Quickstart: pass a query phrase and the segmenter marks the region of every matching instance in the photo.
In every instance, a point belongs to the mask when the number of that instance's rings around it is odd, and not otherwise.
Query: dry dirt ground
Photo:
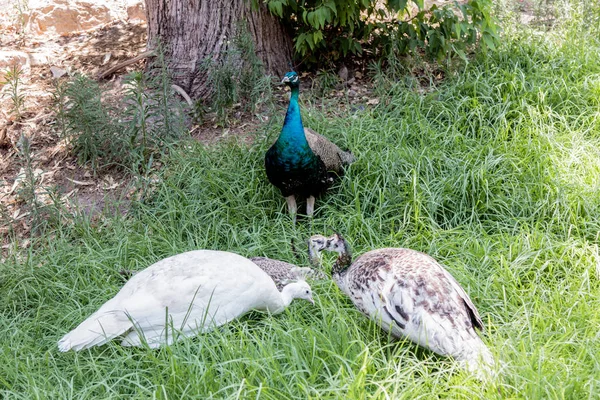
[[[12,51],[27,54],[30,59],[22,69],[19,87],[24,100],[21,117],[17,118],[13,110],[14,101],[10,94],[10,85],[0,85],[0,245],[4,249],[14,246],[13,239],[22,246],[30,243],[27,239],[31,228],[31,207],[26,200],[27,158],[22,152],[21,137],[26,137],[30,143],[31,175],[35,180],[35,197],[42,205],[58,201],[66,207],[92,213],[103,208],[111,199],[128,197],[130,186],[123,176],[107,173],[94,176],[91,170],[78,164],[76,160],[69,152],[69,144],[60,138],[56,127],[52,96],[54,79],[64,80],[77,71],[93,77],[112,66],[136,56],[146,48],[146,26],[142,23],[128,23],[123,20],[92,31],[75,33],[68,36],[29,37],[0,24],[0,44],[3,52]],[[117,89],[120,85],[120,77],[131,70],[143,68],[143,60],[120,71],[103,85]],[[52,188],[57,192],[53,199],[48,188]],[[59,78],[54,78],[56,72],[65,74]]]

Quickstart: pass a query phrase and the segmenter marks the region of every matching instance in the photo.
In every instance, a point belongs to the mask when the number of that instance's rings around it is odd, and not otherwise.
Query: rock
[[[19,66],[22,72],[29,72],[31,66],[46,65],[50,62],[48,54],[35,52],[28,52],[13,50],[2,50],[0,53],[0,82],[4,81],[7,71],[15,65]]]
[[[131,21],[131,20],[135,20],[146,21],[146,14],[144,6],[144,3],[138,0],[128,0],[126,6],[127,19]]]
[[[0,53],[0,70],[6,70],[14,65],[18,65],[24,68],[29,66],[29,58],[27,53],[22,51],[10,50],[2,50]]]
[[[112,21],[116,18],[108,7],[102,4],[80,0],[35,0],[29,2],[29,11],[25,16],[28,31],[33,33],[40,34],[55,33],[61,35],[66,35],[76,31],[87,30]]]
[[[20,67],[21,71],[29,70],[30,66],[28,57],[27,53],[21,51],[11,50],[5,51],[0,51],[0,88],[2,88],[4,81],[5,83],[6,73],[15,65]]]
[[[109,52],[105,54],[103,58],[102,65],[106,65],[111,58],[113,53]]]
[[[32,66],[47,65],[51,62],[51,58],[50,54],[42,52],[31,52],[29,53],[28,54],[29,64]]]

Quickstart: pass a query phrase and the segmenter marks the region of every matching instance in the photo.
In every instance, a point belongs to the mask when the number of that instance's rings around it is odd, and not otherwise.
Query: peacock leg
[[[315,197],[314,196],[310,196],[307,198],[306,211],[308,217],[312,217],[312,216],[314,212]]]
[[[289,196],[285,197],[288,207],[289,214],[290,213],[293,217],[295,223],[295,221],[297,210],[297,206],[294,194]]]

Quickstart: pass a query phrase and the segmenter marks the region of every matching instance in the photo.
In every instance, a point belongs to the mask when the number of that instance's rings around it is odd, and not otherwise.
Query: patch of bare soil
[[[0,85],[0,245],[4,251],[11,247],[13,239],[22,244],[30,243],[27,239],[34,222],[32,216],[34,208],[31,201],[36,201],[39,207],[59,203],[71,212],[82,212],[94,217],[107,206],[112,206],[118,200],[123,204],[116,211],[125,212],[128,199],[133,195],[133,185],[124,174],[113,171],[103,171],[96,175],[87,167],[79,165],[71,154],[68,142],[60,137],[56,121],[52,96],[54,79],[67,79],[76,72],[92,76],[137,55],[145,50],[146,38],[146,27],[144,23],[130,23],[118,21],[92,31],[76,33],[68,36],[25,37],[9,29],[0,30],[0,41],[3,50],[27,55],[29,61],[22,65],[19,83],[19,91],[24,100],[19,119],[14,111],[14,100],[11,96],[9,84]],[[122,74],[145,67],[142,60],[117,72]],[[120,75],[102,83],[109,87],[120,87]],[[22,137],[27,138],[30,148],[28,153],[23,151]]]

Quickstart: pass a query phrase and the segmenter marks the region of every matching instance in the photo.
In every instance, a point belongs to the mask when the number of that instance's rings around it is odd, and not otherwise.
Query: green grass
[[[157,187],[125,217],[108,214],[95,223],[82,217],[45,235],[34,249],[8,259],[0,268],[0,394],[7,399],[131,398],[358,399],[476,398],[579,399],[596,398],[600,392],[600,252],[600,43],[593,31],[560,28],[543,36],[520,30],[506,34],[498,54],[482,55],[432,93],[420,94],[404,82],[388,81],[378,86],[381,104],[367,111],[336,117],[305,108],[304,121],[354,152],[358,160],[330,193],[319,200],[313,225],[301,219],[295,228],[286,214],[284,198],[266,182],[262,156],[278,131],[278,122],[265,127],[251,148],[231,142],[209,148],[188,142],[170,156]],[[475,302],[487,327],[485,340],[504,367],[497,384],[486,388],[445,359],[408,343],[391,339],[361,315],[330,281],[313,285],[317,306],[298,301],[279,317],[253,314],[216,331],[157,350],[122,348],[115,343],[76,354],[57,352],[56,341],[114,294],[123,283],[119,269],[139,270],[166,256],[197,248],[232,250],[246,256],[264,255],[306,265],[304,240],[312,233],[330,233],[335,229],[346,235],[356,254],[384,246],[408,247],[429,253],[447,266]]]

